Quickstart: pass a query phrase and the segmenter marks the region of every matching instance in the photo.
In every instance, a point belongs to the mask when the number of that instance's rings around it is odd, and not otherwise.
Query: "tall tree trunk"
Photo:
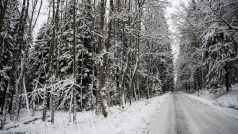
[[[48,66],[47,81],[47,85],[50,86],[52,82],[52,77],[54,72],[53,67],[54,69],[54,52],[55,48],[54,50],[55,44],[55,20],[53,19],[51,23],[53,27],[53,32],[50,44],[49,54],[48,61]],[[48,94],[49,90],[47,86],[45,88],[43,100],[43,111],[42,120],[45,121],[46,121],[47,111],[47,105],[49,98],[49,92]],[[53,7],[53,17],[51,18],[55,18],[55,0],[52,1]]]
[[[55,1],[53,1],[53,19],[54,17],[53,22],[54,20],[53,27],[53,35],[52,40],[54,40],[54,45],[53,43],[55,50],[55,51],[53,55],[55,55],[53,59],[54,59],[52,65],[52,66],[54,69],[54,79],[57,79],[58,77],[59,68],[58,61],[58,45],[59,37],[58,39],[59,35],[58,36],[59,32],[59,20],[60,22],[59,18],[60,18],[59,14],[60,0],[57,0],[56,10],[55,7]],[[51,104],[50,102],[51,108],[51,123],[54,123],[55,109],[55,99],[56,95],[55,94],[51,92],[51,97],[50,95]]]
[[[120,55],[119,43],[120,39],[119,30],[120,23],[120,19],[117,19],[115,29],[116,29],[116,33],[114,34],[116,34],[115,39],[117,41],[116,44],[117,45],[116,48],[116,57],[117,59],[116,63],[117,61],[116,65],[117,63],[116,72],[116,85],[117,89],[119,92],[119,96],[120,100],[119,101],[121,104],[122,105],[121,99],[122,93],[122,91],[120,87],[120,67],[118,66],[122,65],[120,63],[120,58],[122,58],[118,55]],[[117,0],[117,13],[121,12],[120,11],[120,0]]]
[[[96,70],[95,67],[95,63],[93,63],[92,68],[93,68],[92,71],[92,79],[90,89],[91,93],[90,97],[91,105],[91,110],[95,109],[94,108],[94,103],[93,99],[94,95],[93,89],[94,91],[95,79]],[[88,0],[89,10],[90,14],[92,14],[95,9],[94,10],[95,0],[93,2],[93,7],[90,5],[92,5],[92,1],[90,0]],[[92,59],[95,60],[95,56],[96,50],[95,44],[93,42],[92,49]],[[95,18],[93,18],[91,27],[90,28],[92,31],[95,27]],[[93,40],[95,39],[94,34],[92,34],[92,38]]]
[[[16,48],[14,48],[12,65],[10,82],[11,82],[10,90],[11,88],[13,92],[12,105],[12,106],[10,114],[11,115],[10,118],[12,120],[17,120],[17,118],[16,114],[17,114],[19,109],[20,93],[21,92],[19,88],[19,83],[22,78],[20,75],[17,79],[17,65],[22,56],[22,55],[24,52],[23,47],[24,49],[24,38],[25,28],[27,21],[28,12],[29,6],[29,0],[24,0],[23,3],[23,4],[20,17],[20,22],[18,27],[16,43]],[[23,72],[23,70],[21,70],[21,75]]]
[[[83,73],[84,65],[83,67],[84,63],[84,57],[83,52],[84,54],[84,49],[82,46],[81,51],[81,63],[80,78],[80,107],[82,112],[83,110],[83,75],[84,71]],[[83,43],[84,45],[84,40]]]
[[[72,91],[72,95],[73,99],[72,100],[73,102],[72,111],[69,112],[73,112],[73,123],[76,123],[76,105],[77,107],[76,97],[77,93],[76,92],[76,71],[77,73],[76,68],[77,68],[76,65],[77,67],[76,54],[76,0],[74,0],[74,7],[73,11],[74,9],[73,18],[73,75],[74,85]]]
[[[138,19],[139,21],[137,23],[137,31],[138,29],[137,38],[137,58],[139,61],[140,53],[140,37],[141,25],[142,11],[141,6],[139,0],[136,0],[135,4],[137,4],[135,6],[137,11],[139,8]],[[139,82],[139,78],[137,78],[137,84],[138,82],[137,86],[138,90],[137,88],[138,92],[138,101],[140,98],[140,91]],[[140,67],[140,62],[138,62],[138,70]]]
[[[102,112],[103,112],[104,117],[107,117],[108,113],[108,109],[105,90],[106,90],[106,75],[105,71],[107,59],[108,54],[103,54],[103,61],[100,61],[99,65],[98,63],[99,73],[98,77],[99,87],[99,93],[101,101]],[[101,35],[104,35],[104,25],[105,9],[105,1],[103,0],[101,0],[100,6],[101,4],[100,19],[100,27]],[[105,40],[104,37],[100,37],[99,39],[98,50],[99,48],[99,53],[104,53],[106,48],[105,44]]]

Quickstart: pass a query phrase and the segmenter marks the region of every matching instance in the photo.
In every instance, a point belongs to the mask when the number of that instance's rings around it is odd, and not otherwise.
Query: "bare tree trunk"
[[[73,74],[74,86],[72,91],[73,97],[73,122],[76,123],[76,63],[77,65],[76,60],[76,0],[74,0],[73,13]]]
[[[59,14],[60,0],[57,0],[56,10],[55,7],[55,1],[53,1],[53,16],[54,20],[52,21],[54,21],[53,30],[53,36],[52,40],[54,40],[54,45],[55,51],[53,55],[55,55],[54,58],[54,63],[53,61],[52,65],[54,69],[54,79],[57,79],[58,77],[59,68],[58,61],[58,45],[59,37],[58,39],[59,35],[58,36],[59,32],[59,20],[60,22],[59,17],[60,17]],[[51,99],[50,97],[51,103],[51,121],[52,125],[54,123],[55,109],[55,99],[56,95],[52,92],[51,93]]]
[[[231,78],[230,74],[231,76],[230,71],[230,67],[229,63],[225,63],[225,68],[224,66],[225,72],[225,84],[226,90],[228,93],[231,89],[231,81],[230,76]]]
[[[55,115],[54,117],[55,111],[55,104],[54,99],[55,101],[55,97],[54,93],[51,93],[50,99],[50,103],[51,117],[51,122],[53,125],[55,117]],[[54,89],[53,88],[53,90],[54,90]]]
[[[131,79],[130,77],[129,88],[129,96],[130,106],[132,103],[133,88],[133,78],[132,74],[133,75],[131,71],[132,71],[131,67],[133,60],[133,53],[129,54],[131,55],[128,55],[130,60],[129,63],[130,72],[131,76],[130,74]],[[131,31],[129,34],[129,48],[132,48],[132,40]],[[131,0],[128,0],[128,12],[130,15],[131,9]],[[129,14],[128,19],[128,25],[130,29],[132,28],[131,25],[131,17]]]
[[[49,55],[48,60],[48,68],[47,81],[49,82],[47,82],[49,86],[51,85],[53,72],[54,64],[54,55],[55,39],[55,20],[51,20],[53,21],[51,22],[53,27],[53,30],[52,39],[50,43]],[[43,103],[43,111],[42,120],[45,121],[46,121],[47,107],[47,102],[49,98],[48,87],[46,87],[44,92]],[[51,18],[55,18],[55,0],[52,1],[53,7],[53,17]]]
[[[119,32],[120,21],[121,20],[117,19],[115,29],[116,29],[116,33],[114,34],[116,34],[115,39],[117,41],[116,46],[117,44],[116,49],[116,56],[117,60],[116,63],[117,61],[116,74],[116,85],[117,89],[119,92],[119,96],[120,100],[119,101],[121,104],[122,107],[122,100],[121,102],[122,94],[122,88],[120,88],[120,68],[119,66],[121,65],[120,60],[121,57],[119,56],[120,52],[119,45],[120,38],[118,37],[120,37]],[[120,0],[117,0],[117,13],[121,12],[120,11]]]
[[[95,66],[95,64],[93,64],[92,68],[93,66],[92,75],[92,80],[90,89],[91,93],[90,97],[91,105],[91,110],[95,109],[94,108],[93,96],[94,96],[93,92],[94,88],[95,78],[96,71]],[[95,44],[93,44],[93,46],[92,50],[93,48],[92,53],[92,59],[95,60],[95,56],[96,50]],[[91,0],[88,0],[88,4],[90,5],[90,13],[92,13],[94,9],[95,1],[95,0],[93,2],[93,8],[92,10],[91,4],[92,4]],[[94,29],[95,25],[95,18],[93,18],[92,25],[92,27],[90,28]],[[94,34],[92,34],[92,38],[95,39]]]
[[[81,51],[81,69],[80,76],[81,74],[80,79],[80,106],[82,112],[83,110],[83,71],[84,59],[83,52],[84,54],[84,49],[82,46]]]
[[[57,22],[56,17],[57,19],[56,15],[55,2],[55,0],[52,1],[53,5],[53,18],[52,16],[53,20],[52,19],[53,23],[53,29],[52,42],[53,48],[52,55],[51,70],[50,70],[52,73],[49,78],[48,80],[50,81],[49,85],[52,85],[53,81],[56,79],[56,71],[55,67],[56,68],[55,64],[57,60],[57,47],[56,32]],[[54,122],[55,104],[54,103],[54,95],[53,90],[54,92],[54,87],[52,87],[48,90],[52,90],[50,92],[50,106],[51,120],[52,125]]]
[[[103,112],[104,117],[107,117],[108,113],[108,109],[105,90],[106,90],[106,74],[105,72],[107,56],[108,56],[107,54],[103,54],[103,61],[100,61],[99,65],[98,63],[99,73],[99,93],[101,101],[102,112]],[[102,0],[101,1],[100,5],[101,3],[100,20],[100,27],[101,35],[104,35],[104,25],[105,9],[105,2],[106,1]],[[104,53],[106,48],[105,44],[105,40],[104,37],[100,37],[99,40],[99,46],[98,44],[99,53]]]
[[[141,7],[139,1],[140,0],[136,0],[135,4],[137,4],[135,6],[137,11],[139,8],[138,18],[139,22],[138,20],[136,27],[137,26],[138,33],[137,34],[137,41],[136,39],[137,43],[137,59],[139,59],[140,55],[140,36],[141,26],[141,22],[142,10],[140,9]],[[138,90],[137,88],[138,92],[138,101],[140,98],[140,89],[139,84],[139,80],[137,77],[137,84],[138,82],[137,86]],[[140,62],[138,62],[138,67],[137,67],[139,70],[140,66]]]
[[[113,27],[113,23],[114,21],[112,17],[114,11],[114,7],[113,0],[110,0],[109,3],[109,16],[108,29],[107,34],[108,38],[107,36],[105,47],[106,47],[106,52],[107,52],[105,57],[107,58],[105,59],[107,63],[106,64],[106,69],[105,73],[108,74],[110,73],[110,64],[112,64],[111,62],[113,61],[108,58],[109,57],[108,55],[110,54],[108,54],[110,50],[109,50],[112,45],[111,46],[111,42],[113,38],[113,31],[112,33]],[[111,96],[109,92],[108,103],[110,107],[111,104]],[[110,78],[110,75],[106,75],[106,80],[107,82]]]
[[[148,74],[146,83],[147,89],[147,98],[148,100],[151,96],[151,87],[148,85],[150,85],[150,81],[149,83],[150,79],[149,78],[151,74],[152,62],[153,55],[151,54],[150,53],[149,60],[149,64],[148,69],[149,67]],[[150,51],[152,51],[153,47],[152,45]]]

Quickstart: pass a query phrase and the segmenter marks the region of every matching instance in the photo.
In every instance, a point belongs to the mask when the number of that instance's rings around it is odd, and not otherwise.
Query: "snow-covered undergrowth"
[[[126,105],[124,110],[117,106],[109,108],[109,116],[106,118],[100,115],[96,115],[95,112],[90,111],[88,112],[81,112],[77,113],[77,124],[69,123],[69,114],[65,112],[57,112],[55,116],[55,124],[51,124],[50,122],[42,122],[40,119],[29,124],[20,124],[18,127],[9,129],[7,132],[15,133],[16,132],[24,132],[32,134],[139,134],[145,133],[147,126],[153,118],[154,113],[156,113],[160,108],[161,104],[165,102],[166,98],[168,97],[170,93],[160,96],[147,100],[146,99],[136,102],[131,105]]]
[[[234,118],[238,119],[238,110],[237,112],[238,106],[238,85],[233,85],[232,89],[233,90],[227,93],[225,92],[217,94],[211,93],[207,90],[204,90],[200,91],[199,95],[196,93],[192,95],[186,94],[187,95],[200,102],[202,102],[202,103],[212,107],[222,112],[223,112],[229,116]]]

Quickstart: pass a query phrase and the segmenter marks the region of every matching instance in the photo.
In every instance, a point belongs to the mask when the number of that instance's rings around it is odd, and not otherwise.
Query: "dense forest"
[[[236,134],[238,130],[237,125],[238,111],[238,0],[185,0],[178,6],[174,6],[175,0],[0,0],[0,132],[13,133],[26,133],[37,134],[57,133],[62,134],[85,133],[89,134],[108,133],[139,134],[152,132],[156,133],[165,131],[192,134],[194,129],[200,133],[212,133]],[[175,7],[169,16],[168,10],[171,6]],[[46,21],[42,21],[42,13],[46,17]],[[215,110],[216,106],[226,112]],[[210,100],[204,100],[207,96]]]
[[[224,89],[227,91],[231,91],[233,85],[238,83],[238,22],[238,0],[192,0],[189,2],[189,6],[183,6],[177,14],[174,14],[173,18],[177,20],[176,23],[178,30],[180,34],[178,35],[180,47],[180,52],[176,63],[177,76],[176,85],[177,89],[181,89],[188,92],[195,92],[205,88],[209,90],[214,93],[222,91]]]
[[[48,19],[41,27],[37,34],[33,32],[39,19],[39,15],[43,9],[42,4],[46,0],[1,0],[0,5],[0,115],[1,119],[0,124],[1,129],[7,120],[16,121],[18,120],[22,110],[27,110],[28,116],[35,116],[35,112],[41,112],[43,121],[50,119],[51,123],[55,122],[54,117],[56,111],[64,111],[69,113],[69,121],[75,122],[76,118],[76,112],[93,110],[97,113],[101,113],[104,117],[108,117],[108,108],[117,105],[123,108],[126,103],[130,104],[137,100],[144,98],[149,98],[170,91],[174,91],[174,68],[171,41],[169,37],[169,32],[165,17],[165,8],[169,2],[161,0],[48,0]],[[216,28],[228,28],[228,30],[219,34],[215,34],[219,29],[214,30],[215,33],[209,36],[210,46],[205,41],[203,46],[195,40],[191,40],[190,36],[183,35],[186,40],[184,47],[188,44],[194,44],[190,49],[206,47],[207,53],[206,58],[199,61],[206,63],[203,67],[208,66],[208,63],[220,63],[215,70],[222,71],[223,67],[229,68],[236,67],[233,71],[237,71],[237,66],[235,58],[237,52],[215,58],[209,48],[216,43],[215,38],[223,39],[226,44],[221,44],[215,53],[219,55],[226,53],[227,48],[238,49],[234,41],[237,21],[230,17],[229,22],[220,20],[214,24],[205,24],[210,27],[215,26],[220,26]],[[210,71],[201,68],[197,65],[192,64],[193,71],[185,69],[189,75],[186,75],[185,79],[179,79],[184,83],[187,77],[200,72]],[[202,9],[192,13],[189,9],[189,14],[186,18],[197,23],[203,22],[203,20],[196,20],[197,14],[202,15],[206,15],[211,13],[201,13]],[[223,5],[220,8],[226,12],[217,13],[218,8],[211,11],[217,16],[206,16],[216,19],[227,13],[231,16],[236,13],[230,10],[226,11]],[[217,79],[224,80],[226,75],[217,77],[214,71],[209,80]],[[180,30],[189,31],[190,25],[183,25]],[[201,33],[202,26],[198,31],[194,31],[193,35],[195,36]],[[189,55],[182,53],[184,61],[186,57],[195,58]],[[190,65],[190,63],[184,62],[182,65]],[[194,8],[201,7],[197,3]],[[216,6],[218,5],[211,5],[212,10]],[[202,82],[199,86],[206,86]],[[199,69],[193,69],[194,65]]]

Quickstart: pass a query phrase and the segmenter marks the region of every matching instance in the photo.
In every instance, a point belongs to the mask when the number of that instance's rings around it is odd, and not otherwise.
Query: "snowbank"
[[[225,114],[233,118],[238,119],[238,111],[234,109],[234,108],[238,106],[238,86],[233,86],[233,90],[230,92],[226,94],[222,95],[218,97],[215,97],[215,95],[208,92],[209,91],[202,90],[199,96],[197,96],[197,94],[192,95],[190,94],[186,94],[187,96],[192,98],[204,104],[216,109],[217,110],[224,113]]]
[[[81,112],[77,113],[77,124],[69,123],[68,118],[68,113],[64,112],[57,112],[55,116],[55,124],[51,124],[50,122],[43,122],[39,120],[26,125],[22,124],[18,127],[7,130],[12,133],[19,132],[24,132],[34,134],[141,134],[145,132],[148,124],[150,123],[152,119],[154,114],[160,109],[161,104],[165,102],[165,99],[169,96],[169,92],[167,94],[147,100],[142,100],[134,103],[130,106],[128,105],[123,109],[117,106],[109,108],[109,116],[106,118],[100,115],[96,115],[95,112]]]
[[[231,88],[234,89],[230,92],[217,98],[216,100],[217,102],[220,106],[232,108],[238,110],[238,85],[235,85]]]
[[[199,94],[197,93],[195,93],[195,95],[200,97],[203,98],[215,101],[214,104],[216,105],[220,105],[220,106],[234,109],[238,110],[238,84],[232,86],[232,91],[228,92],[228,93],[224,90],[220,89],[221,92],[214,94],[215,93],[211,93],[207,90],[201,90]]]

